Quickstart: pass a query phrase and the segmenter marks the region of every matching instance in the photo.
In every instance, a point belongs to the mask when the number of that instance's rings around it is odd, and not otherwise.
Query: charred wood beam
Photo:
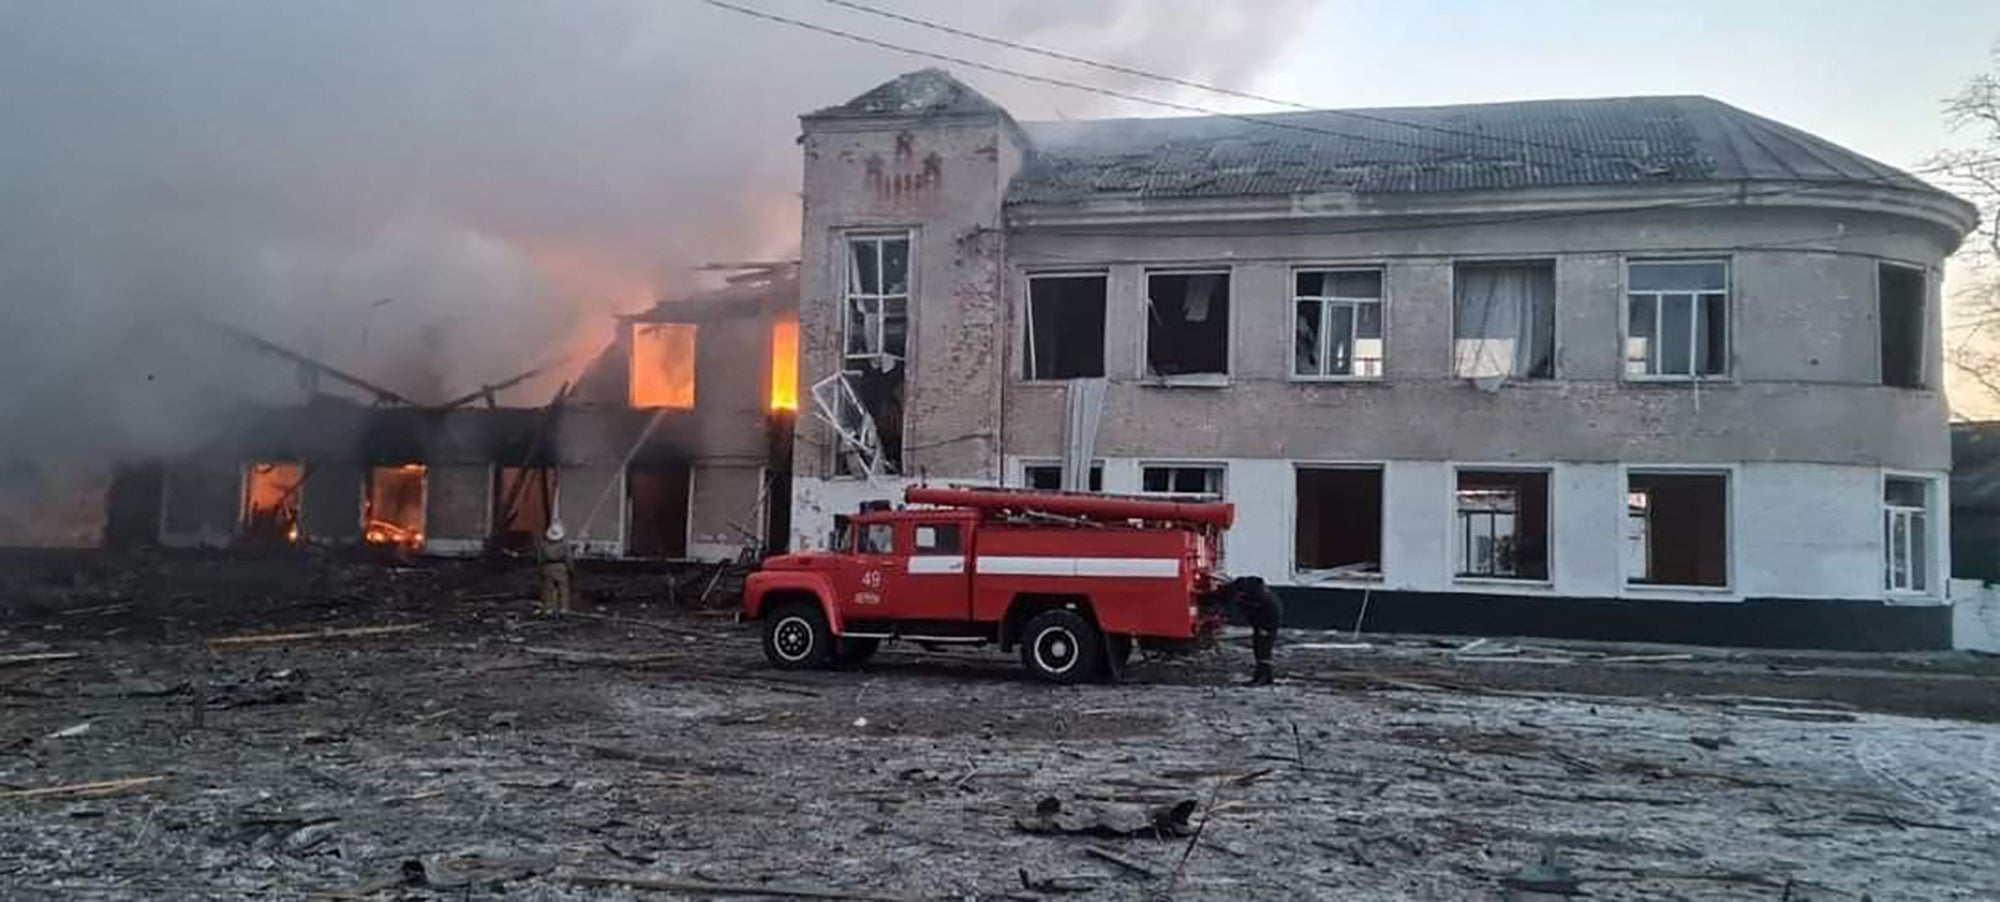
[[[510,378],[496,383],[486,384],[476,390],[438,404],[435,409],[449,411],[482,399],[487,401],[489,407],[495,406],[494,397],[498,392],[505,390],[543,373],[550,368],[551,364],[541,364]]]
[[[204,323],[253,348],[293,362],[375,395],[378,400],[411,406],[418,406],[414,401],[396,392],[329,365],[309,356],[278,344],[239,327],[204,315],[197,315]]]

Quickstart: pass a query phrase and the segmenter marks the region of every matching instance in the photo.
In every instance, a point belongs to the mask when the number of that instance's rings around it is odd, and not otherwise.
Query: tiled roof
[[[929,68],[901,75],[842,104],[822,109],[808,115],[809,119],[848,118],[875,116],[915,116],[983,113],[1006,115],[1000,106],[942,70]]]
[[[1507,189],[1750,181],[1800,182],[1865,181],[1935,191],[1902,172],[1804,132],[1706,97],[1663,96],[1268,114],[1244,117],[1194,117],[1022,123],[1034,147],[1009,189],[1009,203],[1070,203],[1094,199],[1177,198],[1323,193],[1398,194]]]

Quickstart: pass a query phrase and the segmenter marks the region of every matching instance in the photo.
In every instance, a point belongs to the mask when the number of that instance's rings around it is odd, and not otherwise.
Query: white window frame
[[[1919,598],[1934,597],[1937,593],[1938,534],[1934,528],[1937,491],[1935,478],[1924,475],[1890,471],[1883,474],[1878,495],[1883,515],[1882,519],[1884,544],[1882,561],[1885,593],[1892,596]],[[1923,498],[1921,506],[1891,505],[1886,497],[1890,482],[1915,483],[1922,488]],[[1897,585],[1895,564],[1898,551],[1908,556],[1914,532],[1912,527],[1921,528],[1925,553],[1922,560],[1905,565],[1905,584]],[[1895,545],[1893,528],[1897,518],[1906,521],[1904,541],[1900,549]],[[1921,577],[1923,587],[1915,587],[1913,577]]]
[[[1390,292],[1388,267],[1381,264],[1357,263],[1353,264],[1310,265],[1293,267],[1288,276],[1291,301],[1287,311],[1288,351],[1285,367],[1291,382],[1377,382],[1385,378],[1389,343],[1389,304]],[[1372,374],[1352,373],[1326,373],[1331,332],[1326,327],[1329,309],[1334,306],[1345,306],[1350,309],[1348,338],[1351,347],[1357,347],[1358,309],[1361,304],[1377,304],[1381,331],[1382,355],[1376,362],[1377,372]],[[1301,296],[1297,290],[1297,279],[1302,273],[1321,273],[1329,285],[1337,273],[1373,272],[1380,277],[1381,294],[1375,298],[1349,298],[1333,295]],[[1297,312],[1301,304],[1316,303],[1319,308],[1318,352],[1321,372],[1314,374],[1297,372],[1298,348]]]
[[[1137,377],[1156,385],[1208,387],[1226,386],[1234,375],[1236,333],[1242,317],[1238,308],[1237,279],[1234,265],[1167,265],[1141,268],[1137,296],[1139,318],[1136,340],[1138,344]],[[1229,299],[1229,323],[1225,339],[1224,368],[1221,373],[1201,373],[1170,375],[1155,374],[1150,370],[1149,339],[1151,328],[1151,308],[1150,287],[1151,277],[1157,276],[1204,275],[1221,275],[1225,277]],[[1107,342],[1110,327],[1107,321]]]
[[[1137,494],[1164,497],[1195,497],[1226,500],[1228,491],[1228,466],[1226,462],[1205,460],[1150,460],[1139,463],[1139,490]],[[1146,491],[1145,484],[1147,471],[1155,469],[1196,469],[1215,472],[1216,492],[1191,493]]]
[[[1506,462],[1490,463],[1474,461],[1452,463],[1448,503],[1452,514],[1447,520],[1449,534],[1447,547],[1452,548],[1448,575],[1453,582],[1513,587],[1531,591],[1548,589],[1554,585],[1558,552],[1556,537],[1557,509],[1557,480],[1554,466]],[[1543,562],[1545,575],[1541,577],[1471,574],[1462,572],[1459,566],[1463,561],[1464,549],[1460,547],[1464,532],[1458,509],[1459,477],[1467,473],[1502,473],[1541,474],[1544,486]],[[1519,535],[1519,496],[1517,492],[1516,503],[1516,535]]]
[[[1626,567],[1623,551],[1624,531],[1629,513],[1620,515],[1620,591],[1628,595],[1669,598],[1676,596],[1703,601],[1738,597],[1739,571],[1741,558],[1738,489],[1741,474],[1738,465],[1711,465],[1636,464],[1621,465],[1617,492],[1619,511],[1629,511],[1630,482],[1633,475],[1703,475],[1718,476],[1724,479],[1724,524],[1725,582],[1720,585],[1679,584],[1633,582],[1634,574]],[[1650,514],[1648,510],[1650,542]]]
[[[1733,350],[1736,339],[1734,288],[1735,261],[1728,257],[1703,256],[1699,257],[1629,257],[1624,259],[1621,273],[1620,320],[1623,325],[1619,350],[1619,367],[1625,381],[1636,382],[1730,381],[1734,376]],[[1693,298],[1689,321],[1689,361],[1691,373],[1633,373],[1630,368],[1632,339],[1631,300],[1635,294],[1649,296],[1653,302],[1653,338],[1649,348],[1649,360],[1658,358],[1665,296],[1687,294]],[[1631,288],[1631,268],[1636,265],[1719,265],[1723,267],[1723,287],[1722,291],[1636,291]],[[1703,297],[1721,294],[1724,320],[1724,339],[1722,351],[1723,371],[1716,373],[1698,372],[1699,324]]]
[[[911,355],[915,337],[913,305],[917,286],[917,249],[914,229],[853,231],[841,233],[839,242],[841,287],[841,349],[842,371],[853,372],[870,363],[887,358],[906,364]],[[866,293],[858,291],[857,276],[853,266],[855,243],[874,242],[879,290],[888,287],[883,275],[884,245],[895,240],[904,240],[906,248],[906,274],[904,291],[899,293]],[[886,353],[886,316],[881,312],[885,302],[894,299],[902,300],[905,329],[903,355],[899,357]],[[866,344],[873,352],[852,354],[851,313],[857,302],[873,302],[873,333]]]

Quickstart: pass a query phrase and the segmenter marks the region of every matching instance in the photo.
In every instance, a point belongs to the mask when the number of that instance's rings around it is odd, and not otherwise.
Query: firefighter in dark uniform
[[[1258,576],[1243,576],[1230,581],[1225,585],[1222,594],[1226,609],[1233,609],[1253,630],[1253,648],[1255,667],[1250,683],[1254,685],[1265,685],[1274,682],[1272,658],[1278,629],[1283,617],[1283,605],[1278,596]]]

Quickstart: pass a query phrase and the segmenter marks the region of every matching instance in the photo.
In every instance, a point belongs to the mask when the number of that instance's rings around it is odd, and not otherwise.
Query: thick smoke
[[[0,3],[0,431],[0,483],[34,481],[41,460],[104,460],[186,447],[236,403],[293,389],[288,370],[217,339],[197,315],[232,322],[425,401],[469,390],[555,357],[577,366],[605,335],[606,317],[697,286],[690,268],[705,261],[793,256],[798,242],[796,114],[840,101],[898,73],[934,63],[713,9],[692,0],[431,0],[415,3],[284,2]],[[1006,0],[974,6],[888,3],[900,11],[1085,55],[1246,88],[1262,63],[1276,57],[1303,12],[1299,4]],[[1013,54],[804,0],[752,0],[748,5],[1003,65],[1131,89],[1134,81]],[[1149,111],[1110,108],[1103,99],[964,70],[959,74],[1027,119]],[[512,398],[532,404],[547,387]]]

